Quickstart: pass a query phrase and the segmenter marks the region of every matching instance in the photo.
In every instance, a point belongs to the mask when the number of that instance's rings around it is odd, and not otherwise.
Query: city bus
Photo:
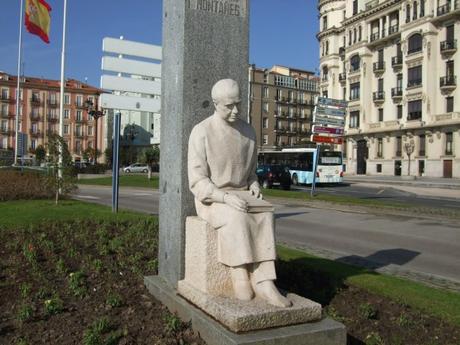
[[[258,155],[258,160],[259,164],[281,164],[289,167],[292,180],[292,184],[296,185],[301,184],[312,184],[313,180],[314,154],[317,148],[293,148],[291,149],[283,149],[279,151],[261,151]],[[342,153],[338,151],[320,151],[318,161],[318,165],[316,173],[316,183],[343,183],[343,174]]]

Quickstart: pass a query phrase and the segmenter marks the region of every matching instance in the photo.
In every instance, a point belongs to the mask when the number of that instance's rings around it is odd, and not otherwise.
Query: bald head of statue
[[[239,87],[236,81],[229,79],[222,79],[215,84],[212,89],[211,94],[214,103],[215,109],[215,115],[224,120],[230,123],[232,123],[236,121],[238,117],[239,108],[241,100],[240,95]]]

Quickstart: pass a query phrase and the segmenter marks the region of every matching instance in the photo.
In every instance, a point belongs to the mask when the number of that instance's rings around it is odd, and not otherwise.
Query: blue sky
[[[161,45],[162,0],[67,0],[67,32],[66,77],[84,81],[88,77],[88,83],[99,86],[101,72],[102,42],[103,37],[118,37],[122,35],[125,39]],[[315,36],[318,25],[316,0],[250,0],[251,5],[250,24],[250,62],[260,67],[270,67],[277,64],[315,71],[318,64],[318,44]],[[54,79],[60,79],[60,62],[62,35],[63,0],[47,0],[52,8],[52,17],[50,38],[51,42],[48,46],[36,36],[29,34],[23,26],[23,59],[25,75]],[[0,70],[15,75],[17,69],[19,10],[20,0],[2,0],[2,17],[0,23]]]

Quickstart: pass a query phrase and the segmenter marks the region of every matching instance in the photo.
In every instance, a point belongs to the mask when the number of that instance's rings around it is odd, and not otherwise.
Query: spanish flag
[[[43,0],[26,0],[25,19],[25,23],[27,30],[31,33],[36,35],[40,37],[44,42],[49,43],[50,16],[51,6]]]

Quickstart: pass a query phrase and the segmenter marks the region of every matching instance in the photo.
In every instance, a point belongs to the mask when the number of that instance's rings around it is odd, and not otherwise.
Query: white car
[[[148,172],[148,166],[144,164],[138,163],[134,163],[124,168],[123,171],[126,173],[131,173],[131,172],[135,173],[139,172],[146,173]]]

